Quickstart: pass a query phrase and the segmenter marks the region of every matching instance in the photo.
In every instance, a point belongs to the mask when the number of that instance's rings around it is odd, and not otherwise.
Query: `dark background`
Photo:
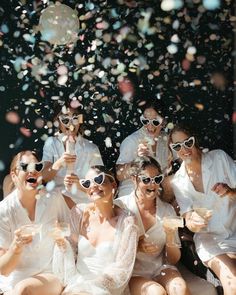
[[[85,115],[85,136],[96,143],[99,147],[106,166],[112,169],[117,158],[121,141],[129,134],[139,127],[140,107],[148,100],[160,102],[160,111],[169,123],[184,122],[198,133],[201,146],[211,149],[222,148],[233,157],[233,126],[232,122],[233,104],[233,60],[235,55],[233,38],[233,1],[222,1],[219,9],[211,10],[204,8],[201,1],[187,1],[179,10],[163,11],[160,6],[161,1],[78,1],[60,1],[78,11],[81,26],[77,36],[84,36],[83,41],[79,40],[72,46],[59,46],[55,48],[50,43],[41,40],[40,32],[34,33],[33,28],[38,24],[42,9],[48,6],[42,1],[1,1],[0,8],[1,25],[0,30],[0,114],[1,118],[0,127],[1,136],[0,147],[0,184],[7,173],[11,159],[18,152],[24,149],[35,149],[41,152],[46,137],[53,134],[52,121],[56,103],[62,103],[75,97],[81,101]],[[117,66],[117,62],[125,64],[122,72],[129,81],[127,88],[132,90],[132,99],[126,100],[123,95],[128,91],[117,80],[118,75],[113,73]],[[59,86],[57,82],[58,75],[56,70],[62,63],[68,68],[68,82]],[[102,20],[109,25],[100,36],[95,24]],[[35,77],[35,58],[46,71]],[[84,65],[76,64],[75,57],[79,53],[85,57]],[[95,39],[102,41],[95,51],[88,51]],[[175,54],[169,53],[167,47],[174,43],[178,49]],[[196,54],[190,56],[185,54],[190,46],[196,47]],[[104,70],[106,76],[103,80],[97,76],[98,71]],[[179,40],[177,44],[170,38],[177,33]],[[32,36],[34,41],[25,41],[25,34]],[[128,32],[120,42],[119,37],[126,29]],[[24,61],[22,66],[16,68],[20,57]],[[107,137],[111,140],[111,147],[104,142]],[[149,20],[146,24],[141,22],[150,14]],[[94,69],[90,70],[84,68],[92,63]],[[104,41],[103,35],[109,36],[110,42]],[[31,134],[25,135],[24,128],[29,129]],[[83,20],[83,16],[90,13],[90,18]],[[9,116],[9,111],[14,111],[13,116]],[[108,60],[109,67],[104,62]],[[87,28],[82,27],[83,22]],[[14,123],[12,117],[16,119]]]

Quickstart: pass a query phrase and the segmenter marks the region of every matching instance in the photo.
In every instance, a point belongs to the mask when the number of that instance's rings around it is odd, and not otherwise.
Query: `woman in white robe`
[[[137,246],[138,228],[135,222],[135,217],[128,211],[113,205],[113,196],[116,189],[116,183],[114,178],[104,170],[104,167],[96,166],[91,168],[86,175],[86,179],[81,179],[80,183],[86,190],[91,202],[90,204],[78,204],[72,209],[71,224],[72,234],[70,240],[77,256],[76,263],[76,275],[69,280],[67,286],[62,295],[88,294],[97,295],[120,295],[124,293],[130,279],[134,264],[136,254]]]
[[[26,294],[35,295],[39,294],[50,295],[60,295],[63,287],[59,280],[53,273],[52,264],[52,260],[55,244],[54,239],[50,233],[54,226],[56,221],[69,222],[69,210],[63,197],[60,192],[52,191],[48,193],[41,190],[39,193],[39,188],[42,181],[42,172],[43,164],[38,158],[34,152],[28,151],[24,151],[17,154],[14,158],[11,165],[11,175],[16,188],[4,200],[0,202],[0,217],[1,221],[0,226],[0,288],[6,295],[22,295]]]
[[[43,171],[44,181],[54,181],[56,187],[64,188],[63,181],[64,183],[64,178],[67,174],[68,179],[75,183],[74,187],[70,189],[70,196],[75,203],[87,202],[88,199],[83,189],[79,183],[79,179],[85,177],[85,175],[91,166],[98,165],[103,165],[102,158],[99,149],[95,144],[83,137],[81,129],[83,122],[83,115],[79,109],[64,106],[55,117],[55,122],[58,122],[59,132],[54,136],[49,137],[45,142],[43,149],[43,160],[45,163],[45,168]]]
[[[131,168],[132,178],[134,182],[135,188],[134,192],[129,195],[116,199],[115,203],[121,207],[131,210],[136,216],[139,228],[139,245],[132,278],[129,285],[132,295],[154,294],[185,295],[189,295],[190,293],[183,279],[174,264],[178,262],[180,255],[179,244],[180,244],[177,227],[170,227],[162,222],[166,216],[176,217],[175,211],[171,205],[160,200],[162,190],[161,183],[165,177],[161,172],[160,166],[154,158],[150,157],[138,157],[133,163]]]
[[[176,126],[172,131],[170,135],[170,146],[178,155],[183,162],[180,168],[176,173],[172,181],[172,186],[178,203],[180,207],[180,213],[185,217],[187,227],[194,233],[194,240],[197,252],[203,263],[211,269],[218,277],[222,283],[225,295],[229,295],[236,294],[236,166],[233,160],[222,150],[213,150],[205,153],[201,151],[191,131],[182,126]]]

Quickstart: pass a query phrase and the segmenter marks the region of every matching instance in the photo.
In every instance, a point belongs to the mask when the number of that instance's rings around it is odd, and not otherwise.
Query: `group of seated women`
[[[83,137],[81,129],[83,117],[77,110],[70,107],[63,107],[55,117],[55,126],[59,126],[59,132],[45,141],[42,162],[34,151],[23,151],[14,156],[9,173],[4,182],[5,199],[0,202],[0,288],[5,295],[120,295],[124,294],[139,295],[188,295],[192,294],[191,287],[183,278],[177,264],[181,255],[180,249],[181,245],[178,228],[186,226],[194,235],[194,241],[197,253],[203,264],[214,272],[221,282],[225,295],[236,295],[236,164],[222,149],[205,152],[199,147],[197,138],[186,128],[176,124],[169,134],[163,131],[164,121],[154,106],[146,105],[140,118],[143,127],[129,136],[122,142],[116,168],[116,177],[104,167],[98,147]],[[171,159],[179,159],[181,165],[178,171],[170,175]]]

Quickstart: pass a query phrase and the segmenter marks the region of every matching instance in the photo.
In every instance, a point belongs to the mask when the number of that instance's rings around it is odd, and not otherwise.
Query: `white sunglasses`
[[[194,146],[195,142],[195,140],[194,136],[192,136],[182,142],[172,143],[170,145],[171,149],[178,152],[178,151],[182,150],[181,149],[183,145],[184,147],[190,149]]]
[[[162,174],[152,177],[140,176],[138,176],[139,178],[143,183],[143,184],[147,185],[151,182],[159,185],[164,179],[164,175]]]
[[[142,124],[142,125],[146,126],[150,124],[151,124],[156,127],[160,125],[162,123],[163,119],[159,118],[161,119],[148,119],[146,118],[142,115],[140,118],[140,120]]]
[[[110,178],[114,181],[115,181],[114,177],[110,175],[103,172],[101,172],[101,173],[95,176],[94,178],[90,179],[80,179],[79,182],[81,186],[85,189],[89,189],[91,187],[92,183],[99,185],[102,185],[103,184],[105,180],[105,176],[108,176]]]

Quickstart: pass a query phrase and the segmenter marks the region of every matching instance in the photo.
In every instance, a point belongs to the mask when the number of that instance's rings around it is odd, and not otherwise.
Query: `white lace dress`
[[[83,236],[79,234],[83,212],[81,208],[82,206],[77,205],[72,211],[71,225],[72,229],[72,238],[74,241],[77,236],[77,242],[73,246],[77,245],[78,255],[77,253],[76,274],[68,282],[67,286],[62,294],[65,295],[74,295],[80,292],[86,292],[93,295],[120,295],[124,293],[132,273],[136,254],[138,234],[138,231],[134,216],[124,210],[118,220],[116,228],[115,236],[113,241],[105,241],[99,244],[95,247]]]

